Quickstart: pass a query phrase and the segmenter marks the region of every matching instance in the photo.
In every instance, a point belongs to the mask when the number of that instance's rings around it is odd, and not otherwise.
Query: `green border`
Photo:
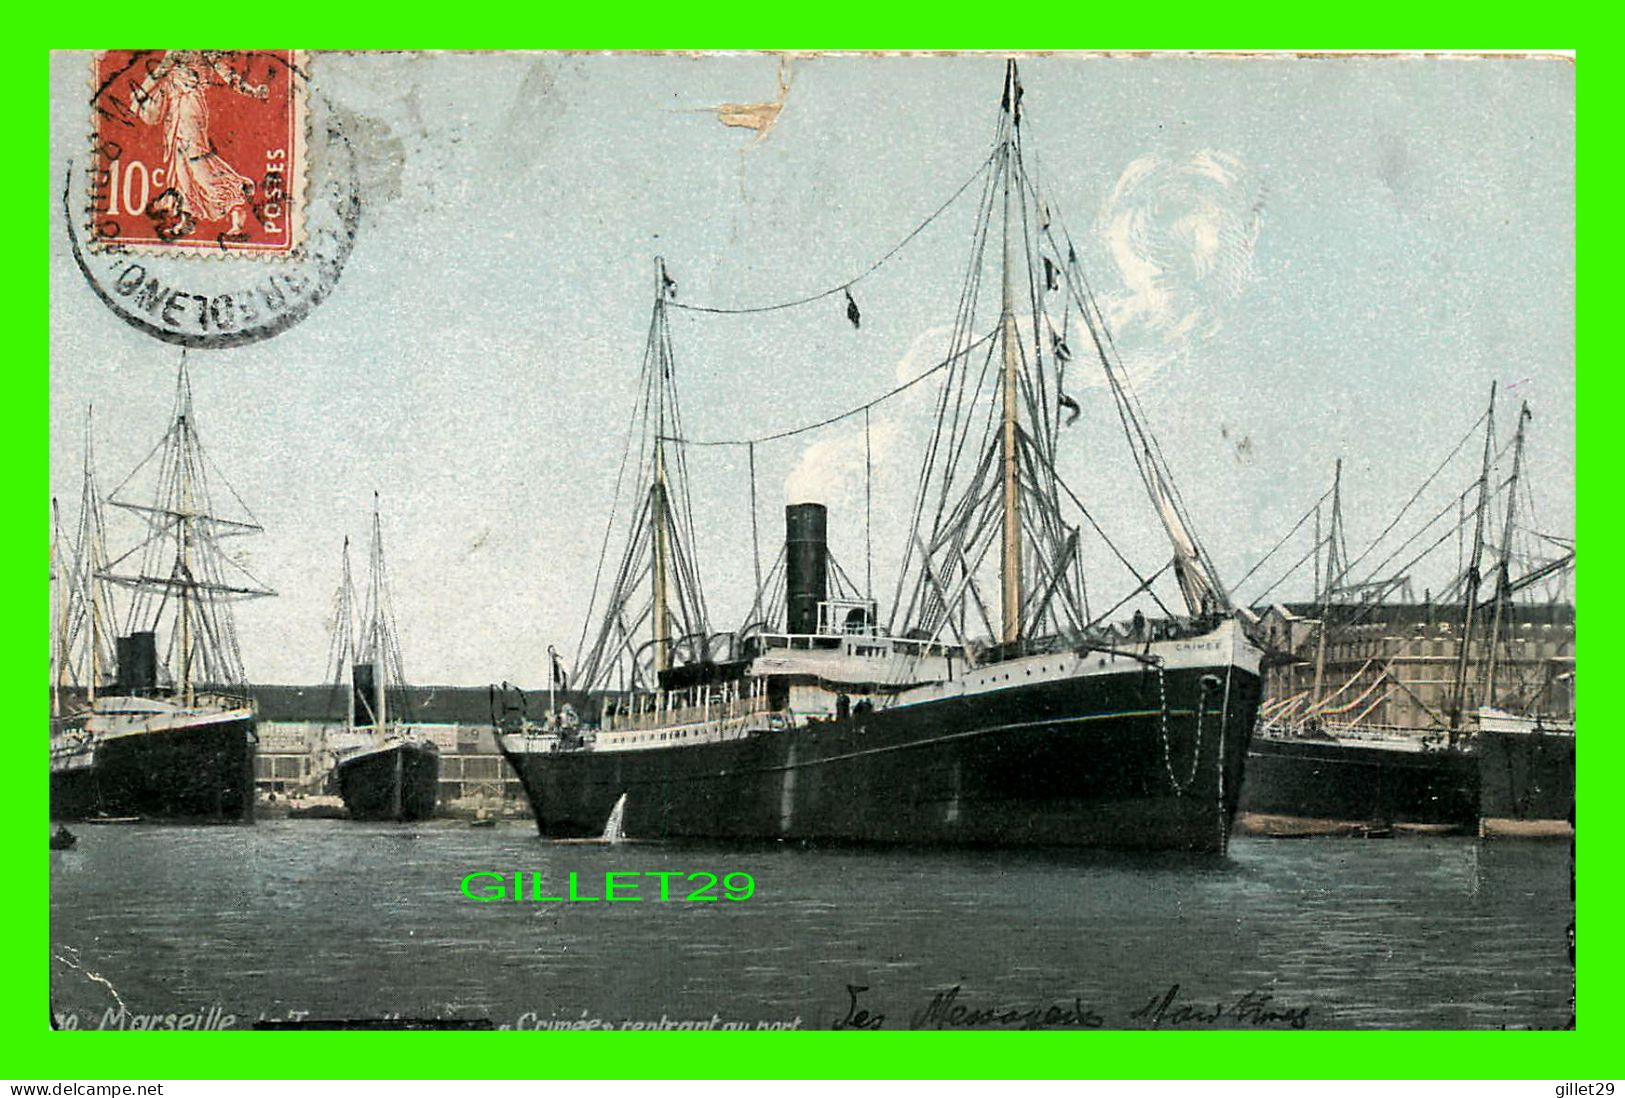
[[[588,1078],[1003,1077],[1026,1078],[1611,1078],[1624,983],[1610,916],[1618,907],[1618,796],[1602,779],[1619,771],[1616,731],[1600,725],[1588,735],[1579,787],[1584,804],[1578,1030],[1540,1033],[889,1033],[538,1035],[529,1040],[500,1034],[62,1034],[47,1028],[47,909],[37,831],[46,814],[45,767],[28,764],[32,747],[12,753],[24,777],[7,785],[8,865],[14,898],[1,915],[11,988],[0,1000],[4,1074],[16,1080],[246,1078],[279,1064],[334,1078],[521,1078],[551,1074]],[[1412,4],[1305,15],[1306,4],[1274,11],[1219,5],[1186,13],[1128,5],[1116,12],[1075,2],[1013,14],[994,6],[877,11],[811,3],[761,14],[737,8],[618,10],[613,21],[593,22],[593,10],[527,7],[450,21],[445,8],[360,10],[311,3],[242,10],[247,33],[289,44],[301,10],[313,18],[305,48],[395,48],[428,44],[465,48],[700,48],[743,43],[776,48],[936,48],[947,49],[1141,47],[1151,38],[1213,48],[1307,48],[1333,42],[1386,43],[1390,49],[1465,42],[1511,52],[1521,43],[1583,52],[1593,88],[1611,80],[1613,60],[1599,34],[1565,11],[1476,5],[1467,15]],[[5,175],[10,209],[41,218],[32,246],[5,268],[6,300],[16,316],[7,433],[13,445],[4,503],[28,536],[0,540],[13,616],[0,634],[9,697],[38,699],[11,730],[26,745],[46,723],[39,637],[48,618],[42,502],[48,499],[48,295],[43,277],[58,214],[39,200],[42,163],[55,179],[47,126],[50,47],[127,45],[173,32],[192,37],[209,28],[165,25],[175,8],[116,5],[30,13],[28,26],[8,16],[8,29],[25,38],[8,85],[35,89],[7,112],[14,132],[33,133]],[[1614,491],[1601,478],[1580,480],[1582,540],[1605,563]],[[1586,663],[1600,667],[1620,645],[1588,627],[1615,618],[1620,599],[1601,583],[1586,593]],[[1589,401],[1581,425],[1611,425],[1620,387],[1607,360],[1580,378]],[[1619,261],[1609,253],[1590,261],[1592,301],[1610,293]],[[1586,468],[1607,468],[1611,439],[1583,429]],[[1585,698],[1608,690],[1605,674],[1586,678]],[[1588,557],[1585,576],[1607,574]]]

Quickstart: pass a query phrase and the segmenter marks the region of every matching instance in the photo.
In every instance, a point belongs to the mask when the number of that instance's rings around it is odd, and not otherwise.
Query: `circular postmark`
[[[312,88],[307,59],[295,50],[254,51],[105,51],[94,56],[89,153],[69,165],[63,195],[65,226],[73,256],[92,291],[117,317],[155,338],[186,347],[227,348],[266,339],[299,323],[336,287],[354,246],[361,208],[357,155],[332,104]]]

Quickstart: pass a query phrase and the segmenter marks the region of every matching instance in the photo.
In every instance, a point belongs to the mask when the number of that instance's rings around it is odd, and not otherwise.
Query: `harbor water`
[[[1570,1024],[1572,994],[1570,844],[1406,835],[1386,840],[1236,838],[1227,857],[1132,856],[1066,851],[838,849],[684,844],[550,844],[518,820],[487,829],[450,821],[395,825],[282,819],[241,827],[80,826],[76,848],[51,854],[51,968],[54,1017],[64,1028],[243,1028],[260,1025],[459,1023],[500,1028],[1248,1028],[1552,1028]],[[750,874],[755,890],[744,900],[687,901],[701,885],[670,877],[664,903],[655,877],[617,878],[639,902],[605,902],[605,873]],[[524,874],[523,899],[472,900],[497,890],[490,877],[462,887],[469,873]]]

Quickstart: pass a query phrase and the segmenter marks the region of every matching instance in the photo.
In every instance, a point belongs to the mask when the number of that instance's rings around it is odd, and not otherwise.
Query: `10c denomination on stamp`
[[[112,50],[95,55],[87,237],[96,249],[114,245],[144,250],[229,252],[291,256],[300,246],[304,200],[306,89],[296,51]]]

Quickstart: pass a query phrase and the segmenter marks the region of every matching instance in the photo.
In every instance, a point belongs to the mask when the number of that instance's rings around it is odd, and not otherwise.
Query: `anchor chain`
[[[1189,773],[1182,782],[1176,774],[1172,762],[1171,744],[1168,729],[1168,706],[1166,696],[1165,674],[1163,664],[1159,661],[1157,665],[1160,711],[1160,734],[1164,767],[1175,796],[1183,796],[1196,780],[1203,742],[1206,701],[1210,688],[1209,681],[1213,676],[1204,676],[1200,683],[1200,689],[1196,709],[1196,721],[1194,742],[1190,763]]]

